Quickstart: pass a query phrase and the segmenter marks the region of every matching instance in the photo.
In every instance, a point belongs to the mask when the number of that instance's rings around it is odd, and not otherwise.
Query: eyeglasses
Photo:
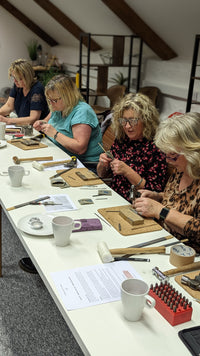
[[[169,155],[166,155],[166,159],[176,162],[180,155],[181,154],[171,153],[169,157]]]
[[[119,121],[122,126],[126,126],[128,122],[130,126],[133,127],[137,125],[139,120],[141,119],[137,118],[127,119],[125,118],[120,118]]]
[[[51,103],[57,103],[57,100],[58,102],[61,98],[60,96],[59,98],[53,99],[47,98],[47,101]]]

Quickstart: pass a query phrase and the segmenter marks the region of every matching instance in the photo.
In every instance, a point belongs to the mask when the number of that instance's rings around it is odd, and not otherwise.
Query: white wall
[[[15,59],[22,58],[29,59],[28,52],[26,47],[26,43],[32,39],[37,39],[39,44],[42,44],[43,50],[48,52],[50,47],[25,26],[21,24],[21,22],[16,19],[0,6],[0,90],[4,87],[12,85],[12,81],[8,79],[8,69],[10,65]]]

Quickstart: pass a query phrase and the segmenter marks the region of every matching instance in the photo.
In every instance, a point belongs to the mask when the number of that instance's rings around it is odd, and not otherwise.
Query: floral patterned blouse
[[[179,186],[181,178],[183,174],[176,170],[170,177],[168,181],[164,190],[164,194],[162,204],[168,208],[172,208],[184,214],[190,215],[193,217],[188,221],[184,227],[184,230],[179,233],[170,228],[163,222],[159,221],[160,224],[168,231],[178,239],[187,238],[190,240],[186,243],[194,248],[196,252],[200,252],[200,179],[194,181],[186,188],[180,191],[179,190]]]
[[[166,183],[166,179],[167,167],[165,156],[155,145],[153,141],[149,141],[145,138],[138,140],[134,140],[130,141],[127,135],[123,141],[124,142],[120,142],[116,138],[110,150],[115,158],[120,160],[124,162],[129,166],[135,170],[140,176],[146,180],[145,188],[151,190],[159,192],[163,191]],[[129,201],[129,192],[131,187],[131,183],[122,175],[113,175],[111,184],[111,188],[119,194]]]

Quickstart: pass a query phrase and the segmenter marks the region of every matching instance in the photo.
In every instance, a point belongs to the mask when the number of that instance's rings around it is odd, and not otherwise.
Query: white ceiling
[[[191,58],[193,52],[193,48],[195,35],[200,33],[200,0],[126,0],[127,4],[132,7],[143,20],[149,26],[182,58]],[[51,0],[51,2],[61,10],[85,32],[105,34],[117,34],[128,35],[132,33],[130,29],[100,0]],[[8,0],[12,5],[16,7],[58,42],[61,46],[73,46],[78,47],[79,41],[74,37],[32,0]],[[105,38],[101,39],[99,37],[98,43],[105,47]],[[152,51],[146,51],[151,55]]]

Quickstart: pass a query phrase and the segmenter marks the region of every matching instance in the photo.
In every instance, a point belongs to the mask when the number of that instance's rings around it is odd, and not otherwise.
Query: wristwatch
[[[161,210],[159,218],[162,220],[165,220],[170,210],[171,209],[169,209],[165,207]]]
[[[54,140],[56,140],[57,136],[59,132],[58,133],[58,130],[54,136]]]

